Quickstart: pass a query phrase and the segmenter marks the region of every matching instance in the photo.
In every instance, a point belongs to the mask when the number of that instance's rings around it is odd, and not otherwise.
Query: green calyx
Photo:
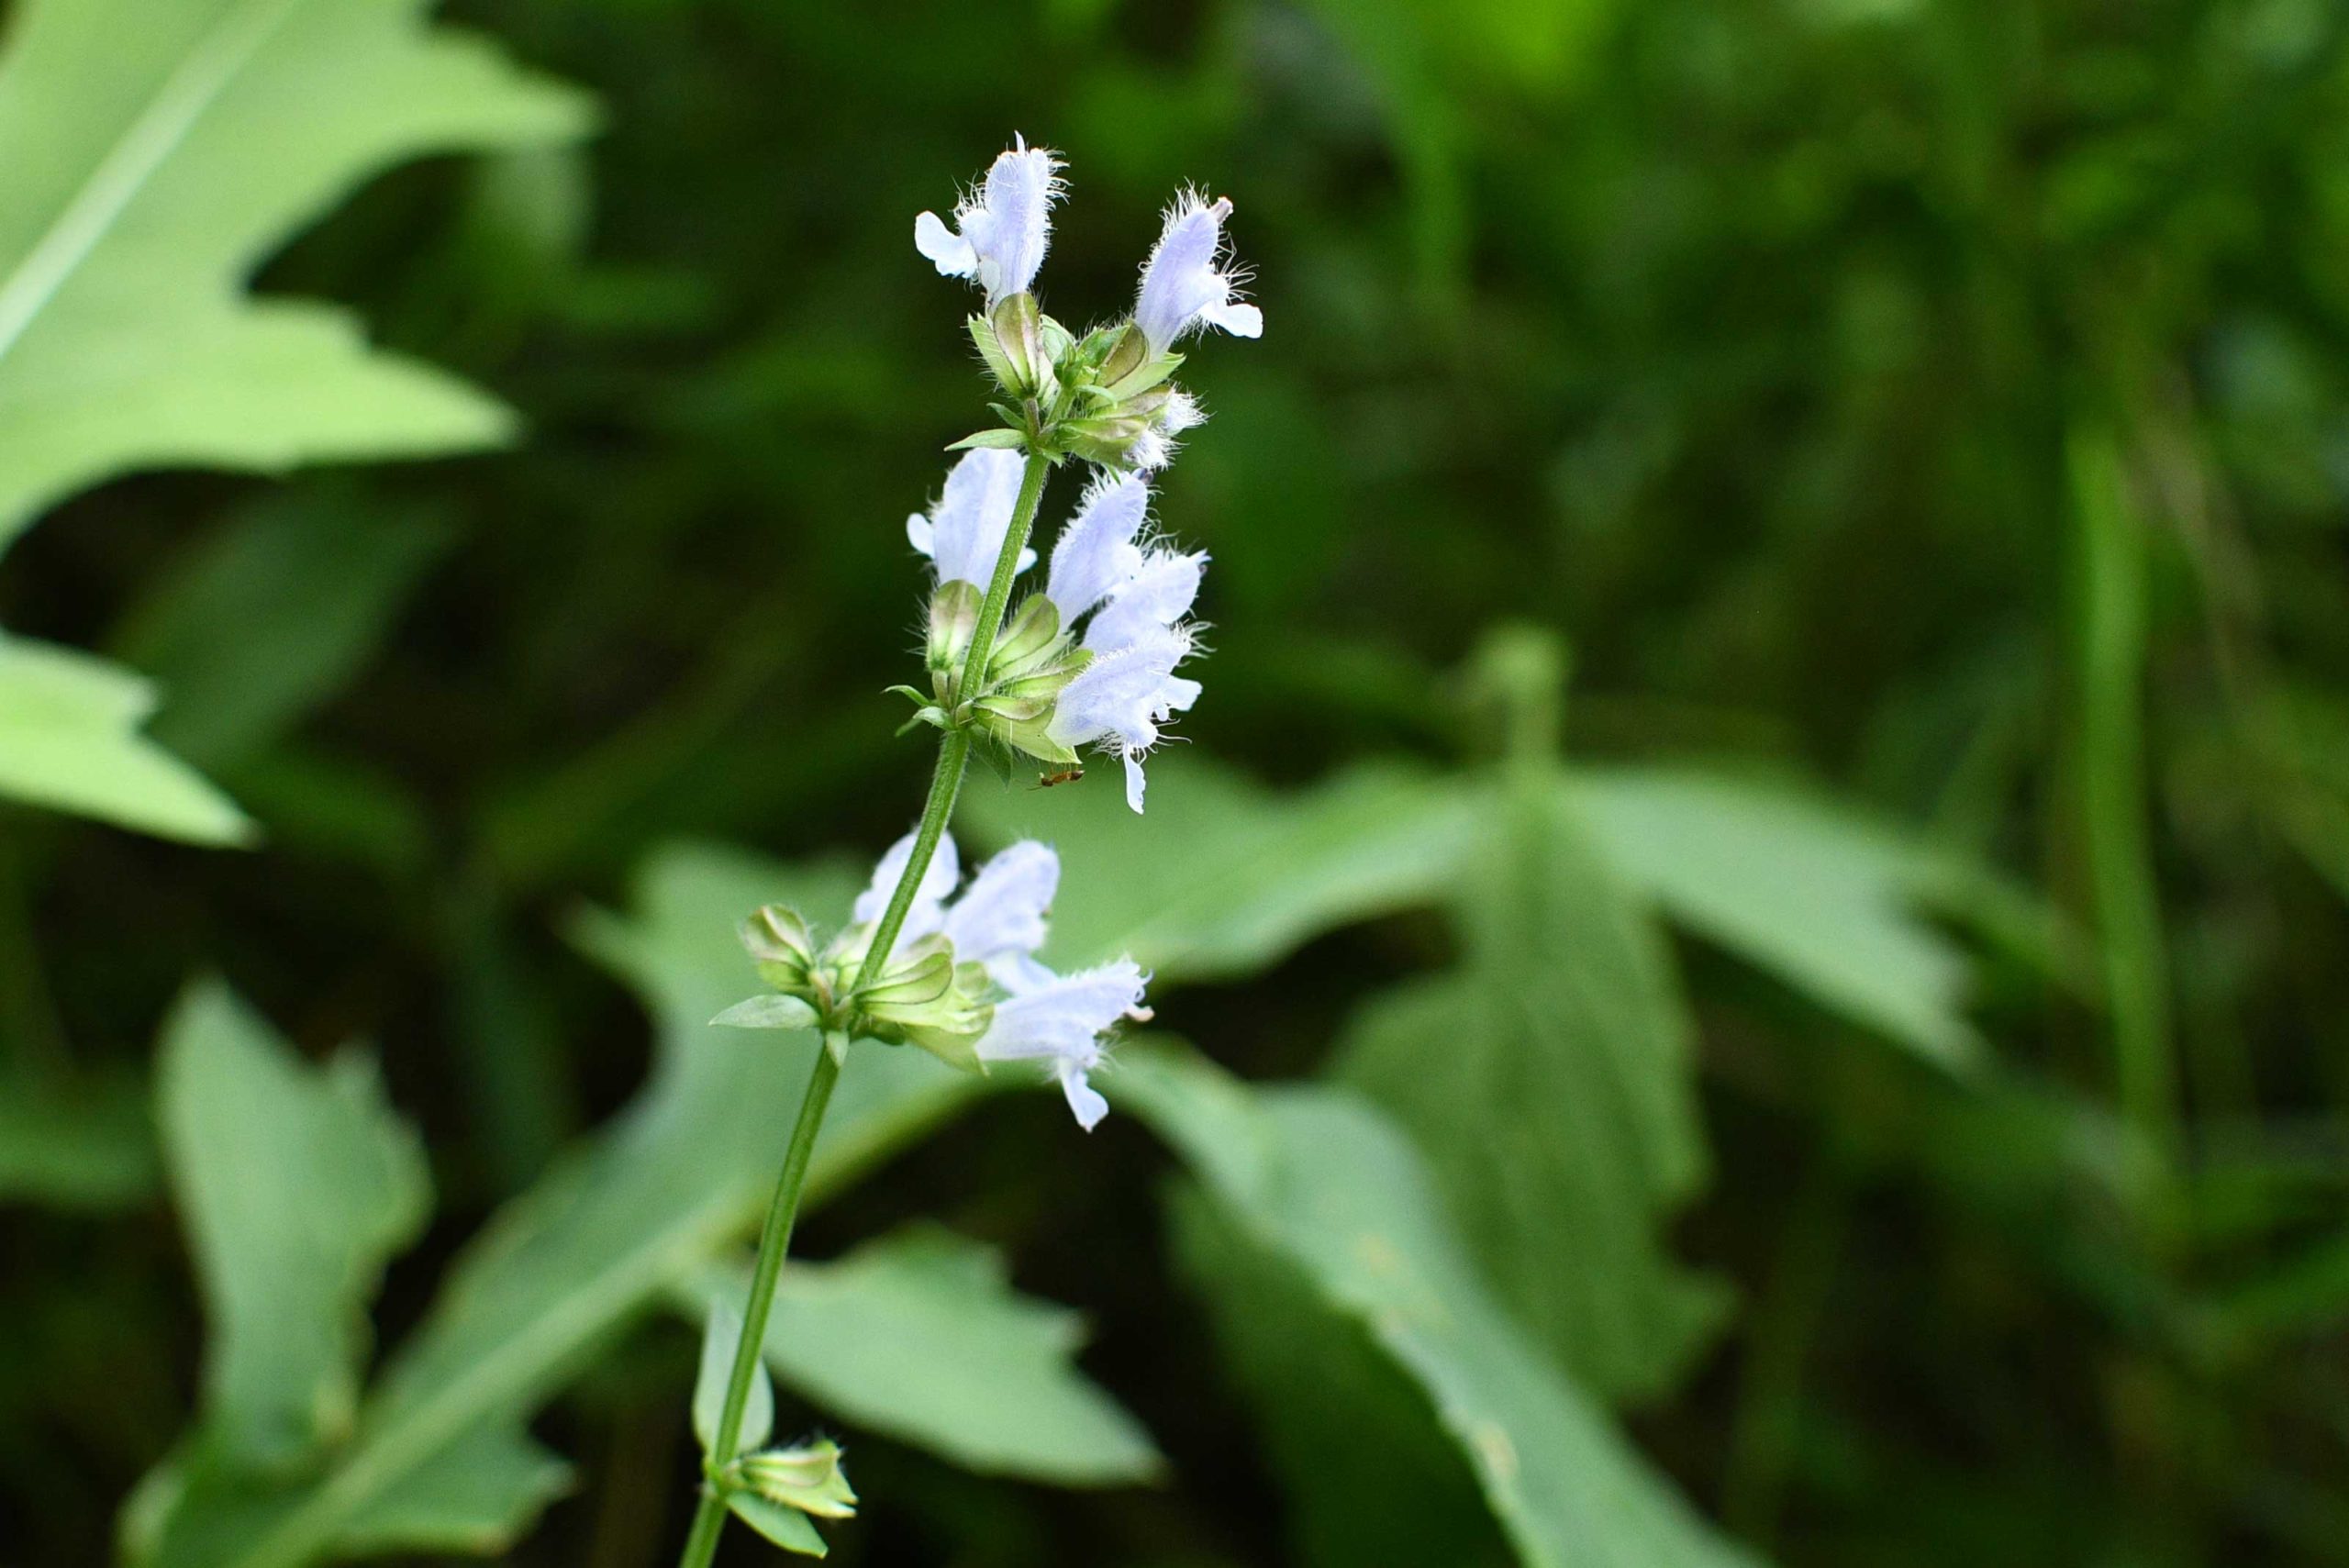
[[[890,688],[914,704],[917,710],[907,723],[969,731],[998,763],[1020,755],[1063,767],[1075,763],[1076,753],[1047,734],[1058,696],[1092,657],[1061,628],[1057,608],[1044,594],[1030,594],[1008,617],[974,690],[964,693],[960,683],[980,608],[980,593],[974,584],[955,580],[941,585],[931,601],[924,659],[931,684],[928,694],[908,685]]]
[[[853,1517],[859,1499],[845,1476],[839,1444],[826,1438],[788,1449],[774,1449],[743,1456],[733,1462],[728,1479],[731,1486],[756,1494],[768,1501],[820,1518],[839,1519]]]
[[[1005,399],[989,405],[1003,424],[965,437],[948,450],[988,447],[1040,451],[1056,462],[1072,456],[1112,466],[1129,467],[1136,442],[1161,419],[1172,390],[1167,384],[1183,361],[1179,353],[1154,354],[1140,327],[1130,321],[1098,328],[1080,339],[1040,309],[1030,293],[1007,296],[985,314],[970,317],[967,329]]]
[[[785,907],[767,905],[744,922],[740,934],[754,965],[774,993],[747,999],[718,1015],[711,1023],[730,1028],[774,1029],[816,1029],[832,1040],[869,1039],[894,1045],[914,1045],[964,1071],[984,1071],[975,1054],[975,1045],[992,1020],[990,981],[983,963],[957,963],[951,942],[940,933],[900,946],[885,967],[862,986],[856,983],[874,933],[868,925],[852,926],[818,951],[802,917]]]

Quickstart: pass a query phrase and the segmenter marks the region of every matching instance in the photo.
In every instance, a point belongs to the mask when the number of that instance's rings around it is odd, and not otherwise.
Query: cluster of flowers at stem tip
[[[1252,339],[1262,334],[1262,312],[1239,295],[1242,276],[1227,260],[1224,228],[1232,204],[1186,191],[1172,206],[1145,265],[1130,317],[1078,336],[1041,311],[1032,289],[1049,245],[1051,207],[1063,193],[1060,160],[1050,150],[1019,142],[998,159],[956,210],[954,228],[927,211],[916,220],[915,245],[943,274],[970,278],[985,291],[985,307],[968,327],[1000,395],[991,406],[1002,423],[954,444],[963,454],[930,512],[908,518],[907,536],[936,569],[925,652],[930,688],[895,687],[917,705],[914,721],[966,732],[1007,772],[1021,757],[1064,774],[1080,772],[1081,749],[1093,747],[1121,761],[1129,805],[1140,813],[1144,799],[1143,758],[1173,717],[1193,706],[1201,688],[1176,670],[1197,650],[1198,628],[1190,618],[1207,557],[1170,547],[1149,529],[1150,477],[1173,460],[1178,438],[1205,418],[1197,401],[1174,384],[1180,340],[1205,327]],[[969,660],[1030,459],[1058,464],[1073,458],[1093,464],[1096,475],[1052,550],[1046,585],[1017,605],[975,670]],[[1013,568],[1024,573],[1036,558],[1024,549]]]
[[[1144,973],[1127,958],[1063,975],[1038,960],[1060,878],[1060,861],[1052,847],[1031,840],[1019,841],[989,859],[963,886],[959,855],[952,837],[941,837],[887,956],[862,981],[885,908],[909,864],[918,840],[910,832],[885,855],[852,911],[852,924],[820,945],[797,912],[771,904],[743,924],[742,939],[761,976],[774,991],[739,1004],[712,1021],[736,1028],[819,1028],[837,1050],[851,1038],[916,1046],[961,1069],[978,1071],[1006,1061],[1041,1061],[1056,1078],[1077,1121],[1089,1131],[1107,1114],[1107,1103],[1088,1079],[1107,1055],[1106,1037],[1123,1020],[1146,1021]]]

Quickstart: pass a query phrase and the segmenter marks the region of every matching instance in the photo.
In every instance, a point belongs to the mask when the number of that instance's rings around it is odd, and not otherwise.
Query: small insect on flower
[[[1085,769],[1078,767],[1040,775],[1034,789],[1045,789],[1079,781],[1085,776]]]

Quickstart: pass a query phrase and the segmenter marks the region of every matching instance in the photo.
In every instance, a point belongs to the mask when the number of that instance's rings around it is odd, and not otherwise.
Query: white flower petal
[[[1143,555],[1130,574],[1111,592],[1108,603],[1096,614],[1086,629],[1083,645],[1097,653],[1130,645],[1152,632],[1168,628],[1190,610],[1198,592],[1207,558],[1204,552],[1189,554],[1160,550]]]
[[[1250,338],[1262,334],[1262,313],[1235,300],[1236,277],[1218,267],[1223,248],[1222,226],[1233,208],[1227,198],[1209,203],[1195,193],[1186,193],[1169,209],[1161,237],[1145,268],[1134,317],[1155,352],[1165,353],[1183,335],[1204,322]]]
[[[1025,462],[1019,453],[999,449],[978,449],[964,453],[949,474],[939,502],[930,509],[926,533],[918,533],[909,521],[908,535],[917,548],[933,560],[939,583],[964,581],[984,588],[989,584],[1016,507]],[[1033,562],[1032,550],[1022,554],[1021,570]]]
[[[1121,756],[1125,780],[1127,804],[1136,815],[1144,814],[1145,779],[1141,751],[1128,750]]]
[[[1041,947],[1047,934],[1046,915],[1057,890],[1061,867],[1055,851],[1039,841],[1021,840],[995,855],[978,871],[964,893],[945,914],[943,929],[953,944],[957,962],[980,962],[994,970],[1001,963],[1015,976],[1026,973],[1024,967],[1009,961],[1028,959]]]
[[[959,855],[952,838],[942,836],[916,891],[895,947],[899,948],[941,929],[944,919],[944,901],[960,880]],[[858,896],[851,914],[854,925],[870,925],[879,920],[909,862],[918,832],[909,832],[895,843],[879,862],[868,889]]]
[[[1125,647],[1099,654],[1061,693],[1048,730],[1052,740],[1072,747],[1115,736],[1127,750],[1143,750],[1155,741],[1157,733],[1153,714],[1166,711],[1168,705],[1163,695],[1173,678],[1172,671],[1190,651],[1190,638],[1178,628],[1148,633]],[[1197,683],[1182,682],[1196,698]]]
[[[1098,1065],[1102,1055],[1101,1036],[1140,1006],[1147,979],[1130,960],[1119,960],[1093,969],[1054,978],[1050,984],[996,1003],[989,1029],[974,1047],[981,1061],[1048,1060],[1086,1069]]]
[[[969,278],[974,275],[979,264],[976,251],[969,242],[948,229],[945,225],[934,213],[924,211],[918,216],[915,227],[915,243],[918,252],[933,262],[941,275]]]
[[[1252,339],[1261,338],[1264,325],[1261,308],[1252,304],[1227,300],[1224,304],[1209,306],[1200,314],[1202,320],[1233,336]]]
[[[933,214],[925,212],[916,218],[915,241],[918,250],[934,262],[941,275],[974,278],[985,291],[990,306],[1007,295],[1030,290],[1050,245],[1050,208],[1062,192],[1059,159],[1048,150],[1029,148],[1019,139],[995,161],[978,187],[956,207],[954,233]]]
[[[1063,629],[1070,628],[1140,563],[1141,556],[1131,542],[1146,520],[1150,494],[1148,484],[1137,475],[1102,475],[1089,488],[1073,520],[1064,528],[1053,551],[1046,592],[1060,615]]]
[[[1208,417],[1195,396],[1183,389],[1174,388],[1161,411],[1159,424],[1168,435],[1178,435],[1204,423]]]
[[[1083,1130],[1090,1132],[1106,1118],[1109,1107],[1106,1098],[1090,1085],[1085,1068],[1064,1062],[1059,1070],[1058,1074],[1065,1097],[1075,1118]]]

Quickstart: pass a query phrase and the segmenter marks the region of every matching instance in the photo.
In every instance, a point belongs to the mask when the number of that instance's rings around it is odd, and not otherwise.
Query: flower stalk
[[[919,823],[885,853],[846,925],[821,940],[799,911],[770,904],[743,922],[741,940],[768,991],[720,1012],[713,1024],[750,1029],[820,1030],[824,1047],[815,1059],[763,1224],[743,1313],[712,1311],[695,1403],[706,1474],[680,1568],[709,1568],[729,1512],[787,1551],[822,1554],[810,1518],[851,1518],[858,1501],[829,1439],[770,1448],[773,1406],[762,1351],[815,1145],[851,1044],[917,1047],[965,1072],[1005,1062],[1037,1064],[1056,1080],[1079,1127],[1090,1131],[1110,1110],[1093,1083],[1121,1022],[1148,1020],[1147,975],[1129,956],[1063,973],[1039,960],[1062,867],[1051,845],[1025,840],[1000,850],[965,882],[950,823],[974,749],[1006,770],[1021,755],[1079,777],[1077,745],[1094,745],[1122,762],[1130,808],[1143,810],[1142,757],[1201,689],[1174,670],[1195,652],[1194,605],[1206,561],[1145,533],[1151,473],[1205,415],[1170,378],[1182,361],[1174,344],[1200,327],[1254,338],[1262,314],[1243,299],[1222,238],[1231,204],[1186,194],[1169,211],[1130,318],[1078,336],[1041,311],[1031,287],[1049,244],[1051,208],[1063,192],[1058,155],[1016,140],[955,208],[953,228],[929,212],[915,222],[915,247],[942,272],[978,284],[987,301],[967,328],[1002,396],[988,406],[1001,423],[952,444],[959,457],[933,506],[907,519],[907,539],[934,572],[924,656],[931,690],[893,686],[941,737]],[[1029,547],[1050,471],[1074,458],[1100,471],[1054,548],[1049,583],[1012,608],[1015,581],[1038,557]]]
[[[848,1037],[829,1029],[811,1072],[763,1227],[744,1320],[713,1446],[705,1462],[705,1484],[680,1561],[680,1568],[709,1568],[725,1524],[742,1425],[815,1143],[845,1058]],[[967,768],[971,745],[968,730],[958,727],[944,731],[912,852],[884,912],[856,975],[860,990],[881,975],[948,825]],[[993,647],[1040,503],[1052,460],[1041,452],[1031,452],[964,666],[963,689],[969,690]]]

